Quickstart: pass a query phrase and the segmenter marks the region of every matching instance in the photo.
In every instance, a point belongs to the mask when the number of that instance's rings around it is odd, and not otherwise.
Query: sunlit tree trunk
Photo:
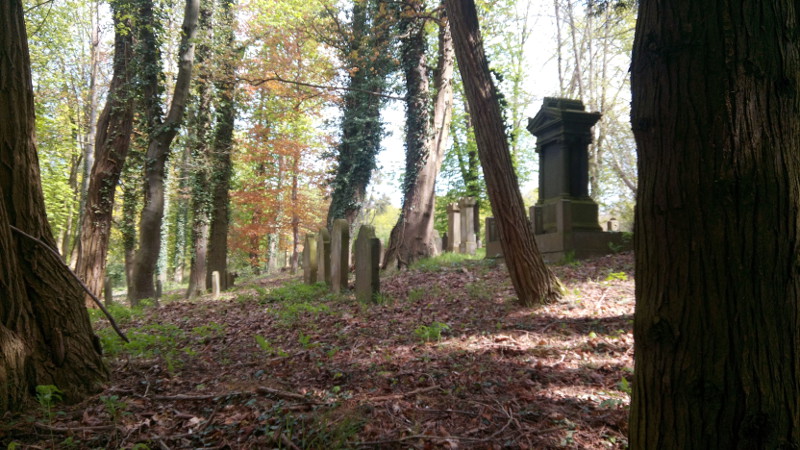
[[[122,29],[130,27],[129,19],[130,11],[120,5],[121,1],[111,3],[116,33],[115,38],[113,75],[105,107],[101,114],[96,128],[95,161],[92,167],[86,198],[86,209],[83,214],[77,263],[75,272],[84,282],[96,297],[100,298],[106,271],[106,260],[110,236],[116,189],[129,150],[133,123],[133,94],[130,82],[130,64],[132,53],[132,34]],[[87,307],[97,307],[88,295],[85,300]]]
[[[55,250],[55,242],[46,218],[34,133],[34,109],[29,57],[22,5],[19,0],[0,1],[0,93],[0,412],[19,409],[38,385],[54,385],[64,392],[66,400],[77,401],[101,389],[109,374],[102,360],[99,341],[92,331],[87,312],[83,305],[83,292],[58,256],[43,248],[42,243]],[[40,244],[26,235],[39,239]]]
[[[455,57],[449,27],[446,22],[441,26],[439,63],[434,79],[436,95],[432,120],[430,116],[430,99],[423,14],[424,9],[421,1],[409,3],[401,21],[401,33],[403,37],[401,46],[402,62],[407,85],[406,104],[406,164],[404,182],[404,198],[400,216],[391,233],[383,264],[384,268],[393,267],[404,268],[416,260],[435,255],[436,250],[433,240],[433,217],[435,202],[435,182],[442,163],[452,115],[452,78]]]
[[[446,0],[447,13],[450,20],[458,63],[473,120],[480,159],[507,266],[519,300],[524,305],[531,305],[554,300],[562,295],[562,288],[559,281],[545,265],[534,240],[533,229],[525,213],[524,205],[510,155],[495,87],[492,81],[482,46],[474,0]]]
[[[787,449],[800,447],[800,228],[800,54],[796,37],[800,11],[795,0],[667,0],[641,3],[632,63],[632,123],[638,149],[639,172],[634,241],[636,259],[635,366],[629,428],[631,449]]]

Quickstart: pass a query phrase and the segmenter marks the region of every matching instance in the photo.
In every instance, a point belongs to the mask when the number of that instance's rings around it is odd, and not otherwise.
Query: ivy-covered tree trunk
[[[474,0],[446,0],[447,11],[451,26],[459,68],[472,115],[480,159],[508,270],[517,295],[522,305],[533,305],[561,298],[563,288],[558,280],[545,264],[537,248],[532,227],[526,215],[524,205],[511,158],[495,87],[492,81],[482,44]]]
[[[22,4],[20,0],[7,0],[0,3],[0,91],[0,412],[19,409],[38,385],[54,385],[63,391],[66,400],[77,401],[100,389],[109,374],[102,360],[99,341],[93,333],[83,301],[83,291],[59,258],[26,235],[30,235],[52,248],[56,247],[46,216],[35,144],[33,90]]]
[[[83,213],[77,262],[75,271],[94,295],[100,298],[106,271],[106,262],[116,190],[130,146],[133,121],[134,107],[130,68],[133,41],[130,26],[131,9],[125,1],[118,0],[111,2],[115,34],[113,74],[105,107],[99,118],[96,132],[95,157],[86,197],[86,208]],[[92,299],[87,295],[85,300],[87,307],[96,307]]]
[[[632,124],[637,144],[639,176],[634,239],[636,259],[635,368],[629,428],[631,449],[800,449],[800,239],[800,48],[796,42],[800,11],[795,0],[730,0],[720,1],[674,0],[641,3],[634,45],[632,69]]]
[[[233,134],[236,112],[234,95],[236,86],[235,75],[237,55],[232,52],[235,38],[233,0],[223,0],[221,11],[224,35],[220,43],[222,48],[220,77],[214,82],[218,94],[216,106],[217,114],[212,157],[212,171],[211,178],[213,189],[213,204],[211,216],[206,282],[211,285],[212,272],[218,271],[220,275],[220,288],[225,291],[228,287],[227,265],[229,216],[229,202],[230,179],[232,173],[231,152],[233,144]]]
[[[191,207],[192,215],[190,272],[186,298],[193,298],[206,292],[208,287],[206,283],[206,270],[211,202],[211,193],[209,188],[210,172],[210,155],[211,147],[208,142],[208,134],[211,124],[211,82],[212,70],[210,66],[210,39],[213,11],[208,2],[203,2],[200,10],[199,25],[202,35],[199,40],[197,50],[197,74],[194,84],[194,93],[187,128],[191,153],[190,164]]]
[[[159,95],[162,89],[159,80],[160,67],[158,43],[155,33],[156,25],[152,0],[144,0],[139,19],[142,23],[141,31],[144,48],[143,63],[145,114],[147,118],[150,139],[145,162],[145,199],[139,224],[139,245],[133,263],[133,291],[128,295],[134,305],[142,299],[155,297],[154,277],[161,244],[161,226],[163,221],[165,164],[170,152],[170,146],[181,124],[188,95],[194,56],[195,39],[199,12],[199,0],[186,0],[186,5],[182,30],[177,78],[169,111],[166,117],[162,119],[162,111]]]
[[[372,172],[376,168],[375,157],[379,150],[383,131],[380,115],[387,75],[392,68],[388,46],[393,18],[389,13],[392,7],[384,0],[353,0],[352,32],[347,35],[346,50],[343,58],[350,65],[348,89],[344,96],[341,140],[337,149],[337,165],[332,187],[331,202],[327,219],[328,226],[332,226],[334,219],[343,218],[352,224],[357,216],[365,197]]]
[[[421,0],[407,4],[400,23],[401,41],[401,60],[406,80],[406,163],[404,183],[404,201],[398,221],[391,231],[389,243],[384,258],[383,268],[393,267],[404,268],[416,260],[436,255],[436,250],[433,240],[433,230],[435,198],[435,182],[442,163],[452,115],[452,79],[455,57],[449,28],[446,22],[441,25],[439,44],[439,61],[434,81],[436,94],[432,120],[430,116],[430,99],[426,57],[427,49],[423,15],[425,6]]]

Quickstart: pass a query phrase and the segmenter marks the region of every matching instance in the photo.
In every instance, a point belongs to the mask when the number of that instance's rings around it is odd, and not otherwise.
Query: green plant
[[[610,272],[606,277],[604,281],[608,282],[611,281],[617,280],[622,281],[627,281],[628,279],[628,275],[624,272]]]
[[[415,302],[425,297],[425,289],[421,288],[413,288],[408,292],[407,297],[407,301],[411,302]]]
[[[493,296],[493,292],[490,286],[489,286],[484,282],[474,282],[466,285],[465,284],[465,288],[470,297],[480,300],[491,300]]]
[[[221,324],[215,322],[211,322],[211,323],[193,328],[192,332],[198,336],[201,340],[206,341],[211,338],[216,337],[220,337],[224,334],[225,326]]]
[[[441,341],[442,333],[450,329],[448,325],[440,322],[434,322],[429,325],[423,325],[418,327],[414,330],[414,334],[421,340],[425,342],[436,341]]]
[[[36,391],[36,399],[42,409],[43,414],[47,420],[48,424],[52,424],[53,412],[53,407],[56,403],[61,401],[63,392],[58,389],[55,385],[37,385],[35,389]],[[54,435],[52,430],[50,430],[50,439],[54,448],[55,446]]]
[[[275,355],[283,357],[289,355],[287,353],[275,347],[266,339],[262,335],[257,335],[254,337],[258,346],[266,353],[270,356],[274,356]]]
[[[124,401],[120,400],[119,396],[115,395],[108,396],[101,396],[100,399],[103,404],[106,411],[112,419],[112,421],[116,424],[127,409],[128,405]]]

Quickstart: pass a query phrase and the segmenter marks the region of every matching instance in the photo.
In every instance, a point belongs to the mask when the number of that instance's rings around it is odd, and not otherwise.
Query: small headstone
[[[349,223],[344,219],[336,219],[333,223],[333,232],[331,238],[331,292],[338,293],[347,288],[348,279],[350,254],[349,250],[350,246],[350,236]]]
[[[442,245],[442,239],[439,234],[437,230],[434,230],[433,233],[434,255],[438,255],[441,254],[443,248]]]
[[[470,254],[475,254],[477,246],[474,219],[476,200],[472,197],[462,197],[459,201],[459,205],[461,213],[460,221],[461,223],[461,242],[459,248],[459,253]]]
[[[212,287],[213,297],[214,299],[218,299],[220,295],[220,275],[219,271],[213,271],[212,274]]]
[[[104,282],[104,297],[105,305],[108,306],[113,303],[113,285],[112,281],[110,277],[105,277]]]
[[[355,244],[355,273],[356,277],[355,286],[356,300],[364,302],[375,302],[380,289],[379,270],[379,263],[381,252],[381,244],[379,239],[375,237],[375,231],[373,226],[366,225],[362,225],[359,231]]]
[[[615,232],[619,231],[619,222],[616,218],[612,217],[611,219],[607,221],[607,231],[611,232]]]
[[[447,205],[448,229],[447,233],[448,237],[448,244],[445,250],[452,252],[459,252],[459,247],[461,243],[461,228],[460,209],[458,203],[451,203]]]
[[[449,245],[449,239],[448,234],[449,233],[445,232],[442,237],[442,251],[448,251]]]
[[[317,235],[317,265],[318,281],[323,282],[323,281],[330,286],[331,282],[331,265],[330,261],[331,251],[331,236],[327,229],[323,227],[319,231]]]
[[[317,242],[315,236],[311,234],[306,234],[304,242],[303,260],[304,282],[307,284],[313,284],[317,282]]]

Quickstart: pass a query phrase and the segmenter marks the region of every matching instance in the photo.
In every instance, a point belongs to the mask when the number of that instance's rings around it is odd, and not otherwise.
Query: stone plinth
[[[534,118],[529,119],[528,130],[537,137],[537,151],[539,155],[539,202],[529,210],[538,248],[547,262],[555,262],[569,257],[582,258],[609,253],[612,246],[622,245],[622,233],[605,233],[599,225],[598,216],[598,206],[589,195],[588,147],[592,139],[591,127],[602,117],[600,113],[586,111],[581,101],[548,97],[544,99],[543,106]]]
[[[349,224],[346,219],[336,219],[333,224],[333,232],[331,238],[331,291],[335,293],[339,293],[346,289],[348,285],[350,235]]]
[[[331,282],[331,265],[330,261],[331,251],[331,236],[327,229],[327,228],[322,227],[317,234],[317,264],[318,282],[324,282],[330,286]]]
[[[313,284],[317,282],[317,244],[316,237],[312,234],[306,234],[304,241],[303,260],[304,283],[309,284]]]
[[[466,254],[475,254],[477,246],[475,227],[475,212],[476,200],[472,197],[462,197],[459,201],[461,229],[460,232],[461,238],[461,242],[459,246],[459,252]]]
[[[355,244],[355,289],[356,299],[362,302],[373,303],[377,301],[377,296],[380,291],[379,266],[381,254],[381,244],[379,239],[375,237],[375,231],[373,226],[366,225],[362,225],[359,231]]]
[[[447,233],[448,238],[447,242],[446,251],[453,252],[459,252],[459,247],[461,243],[461,228],[460,209],[458,203],[450,203],[447,207],[448,228]]]

